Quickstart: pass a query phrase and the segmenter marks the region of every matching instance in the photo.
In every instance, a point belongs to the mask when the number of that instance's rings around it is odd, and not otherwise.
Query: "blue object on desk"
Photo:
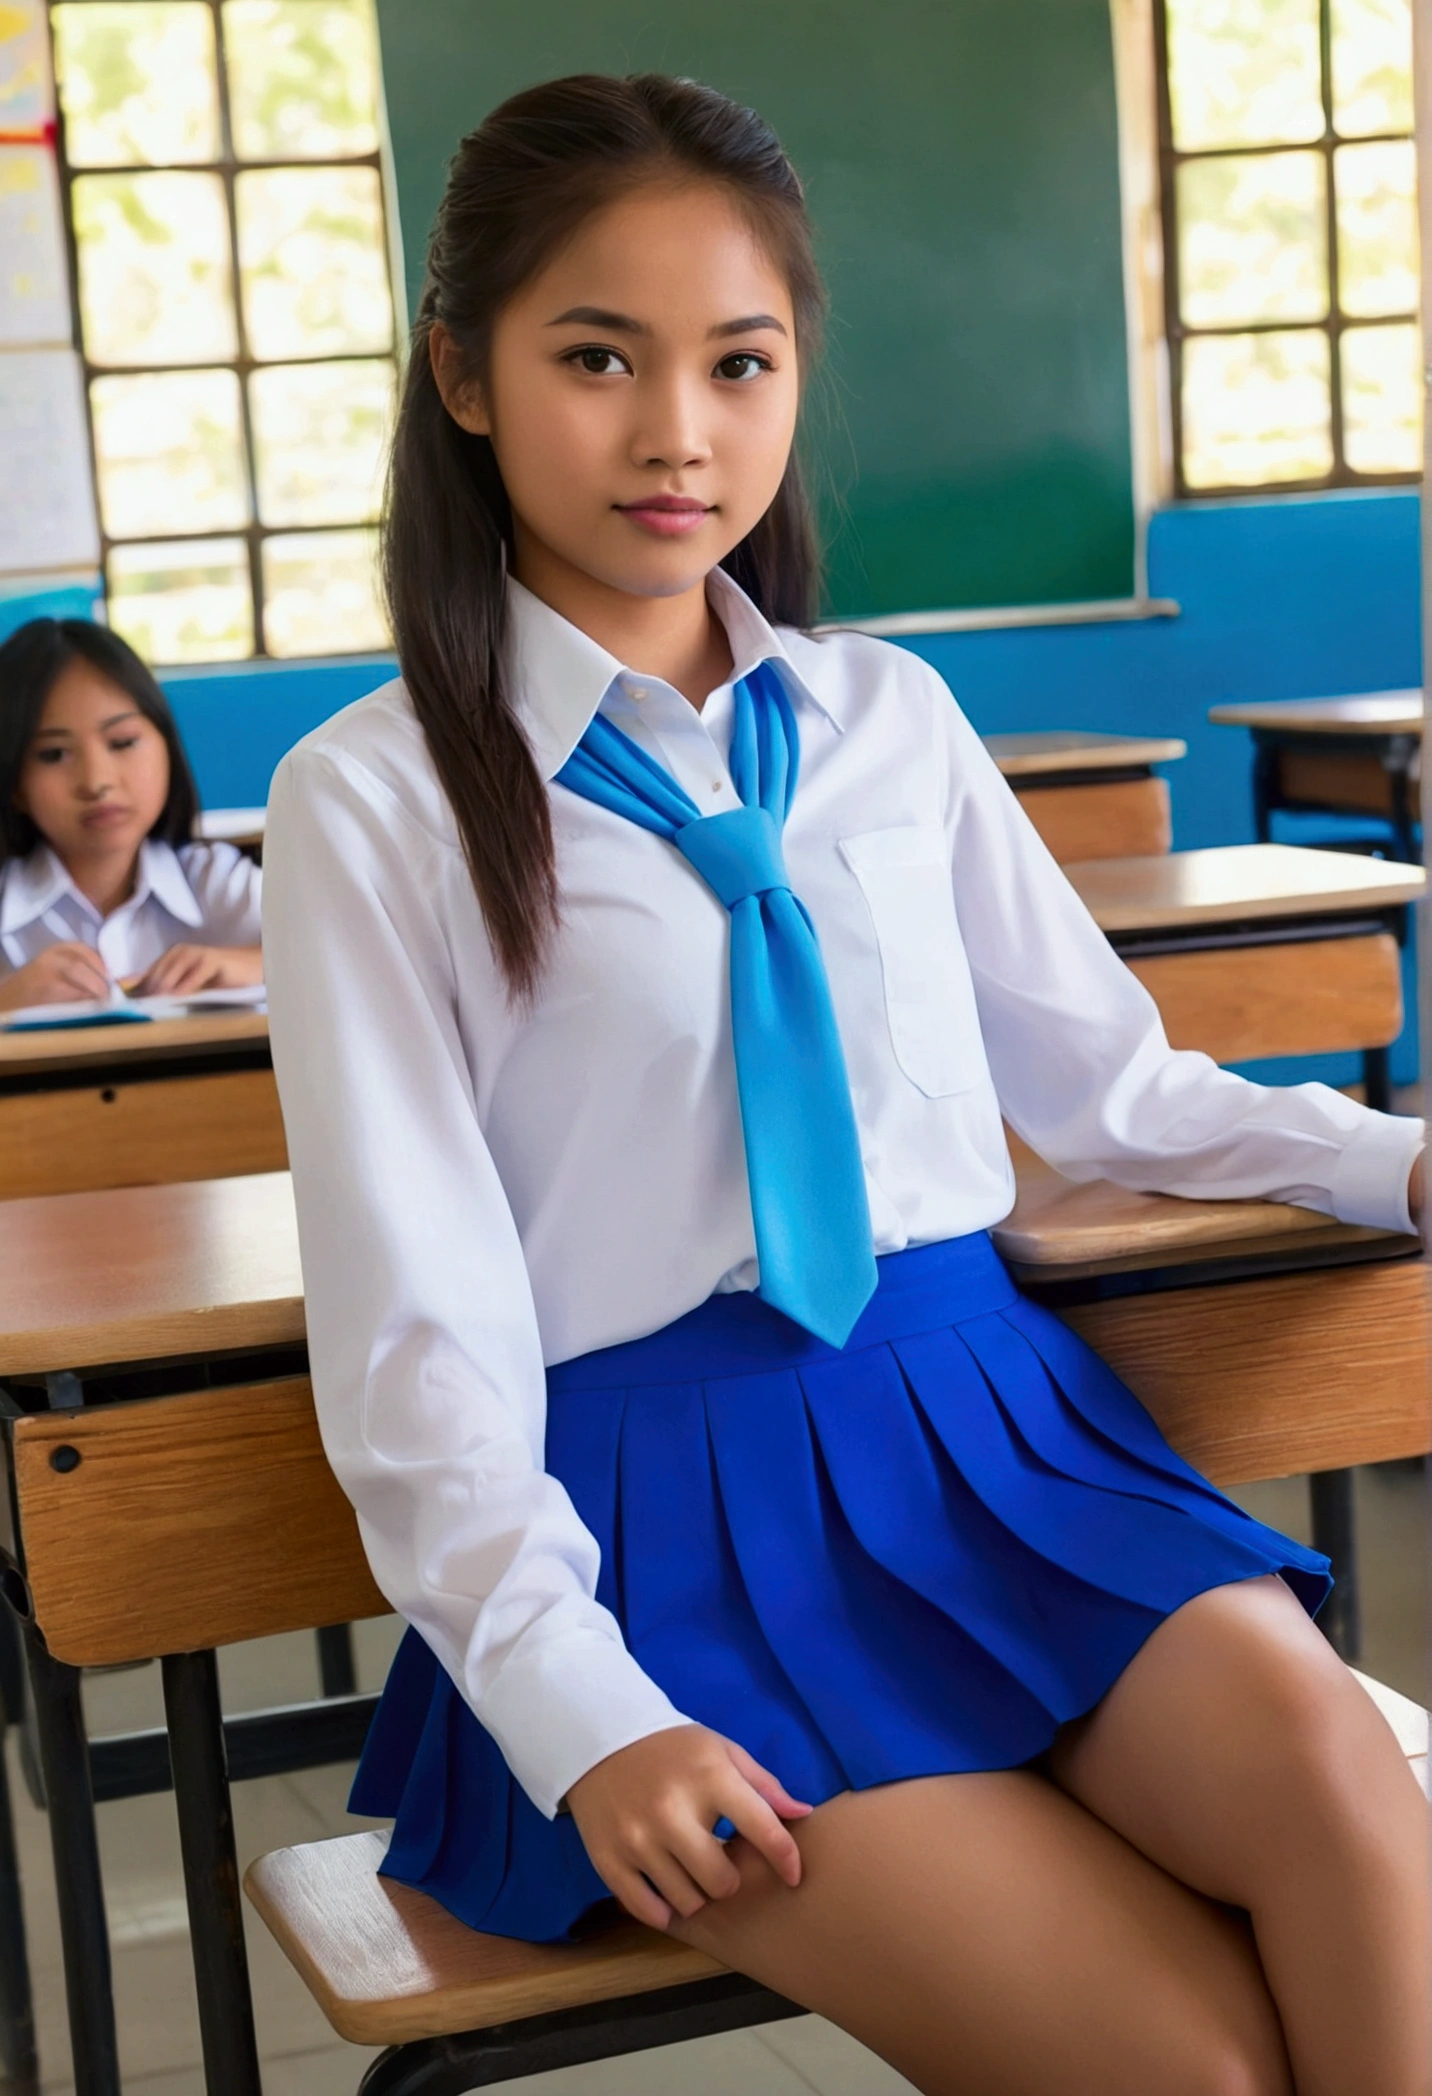
[[[75,1030],[132,1023],[152,1023],[152,1014],[117,1006],[113,1011],[69,1017],[41,1018],[19,1020],[3,1028],[3,1032],[16,1033],[57,1030]]]

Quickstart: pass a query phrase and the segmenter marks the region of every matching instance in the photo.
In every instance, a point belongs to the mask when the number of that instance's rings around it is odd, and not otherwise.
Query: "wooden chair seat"
[[[245,1876],[248,1896],[338,2034],[356,2044],[389,2046],[476,2030],[707,1979],[723,1970],[713,1959],[626,1919],[576,1945],[534,1945],[471,1931],[428,1896],[378,1877],[387,1835],[368,1831],[275,1851],[255,1861]],[[1428,1714],[1407,1697],[1359,1675],[1396,1734],[1400,1745],[1427,1789]]]
[[[357,2044],[389,2045],[491,2026],[709,1978],[725,1969],[698,1951],[624,1918],[577,1945],[532,1944],[471,1931],[428,1896],[378,1876],[387,1834],[367,1831],[271,1852],[251,1865],[244,1880],[248,1896],[338,2034]]]

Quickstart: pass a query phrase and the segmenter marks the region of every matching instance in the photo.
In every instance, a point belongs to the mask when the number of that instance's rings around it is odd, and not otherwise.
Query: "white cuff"
[[[476,1714],[496,1742],[516,1780],[545,1817],[552,1818],[571,1785],[601,1760],[648,1735],[689,1723],[619,1641],[593,1628],[544,1639],[525,1639],[492,1681]]]
[[[1334,1217],[1346,1223],[1416,1234],[1408,1206],[1408,1182],[1413,1165],[1426,1140],[1425,1123],[1417,1118],[1371,1113],[1361,1117],[1357,1130],[1338,1159],[1329,1190]]]

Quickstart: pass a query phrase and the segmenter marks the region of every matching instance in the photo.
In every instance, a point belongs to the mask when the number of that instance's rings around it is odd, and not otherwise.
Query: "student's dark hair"
[[[165,803],[149,835],[175,847],[193,839],[200,803],[174,718],[158,682],[138,654],[119,635],[87,619],[42,617],[21,625],[0,646],[0,859],[24,856],[41,840],[35,824],[14,804],[21,768],[50,692],[65,669],[78,657],[127,694],[164,737],[169,756],[169,788]]]
[[[647,73],[625,78],[580,74],[523,91],[496,109],[457,149],[434,224],[391,456],[383,540],[384,581],[402,673],[455,817],[488,933],[512,995],[531,996],[559,910],[548,795],[511,706],[505,679],[506,625],[504,574],[513,547],[511,514],[491,443],[462,429],[443,405],[430,364],[429,334],[441,322],[463,353],[468,374],[484,381],[496,317],[592,212],[650,179],[706,180],[724,187],[787,280],[803,368],[817,350],[825,305],[799,180],[773,132],[756,113],[695,82]],[[819,566],[810,512],[794,454],[772,507],[722,564],[771,620],[804,626],[813,618]]]

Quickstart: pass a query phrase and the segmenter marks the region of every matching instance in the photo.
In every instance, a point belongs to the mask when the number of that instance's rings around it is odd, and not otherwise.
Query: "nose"
[[[677,471],[698,467],[710,461],[713,446],[701,410],[701,384],[675,372],[652,380],[640,389],[640,410],[633,436],[632,452],[635,464]]]
[[[114,760],[106,742],[101,740],[96,743],[83,743],[78,753],[79,759],[75,774],[75,786],[79,797],[88,800],[100,800],[112,793],[115,787]]]

